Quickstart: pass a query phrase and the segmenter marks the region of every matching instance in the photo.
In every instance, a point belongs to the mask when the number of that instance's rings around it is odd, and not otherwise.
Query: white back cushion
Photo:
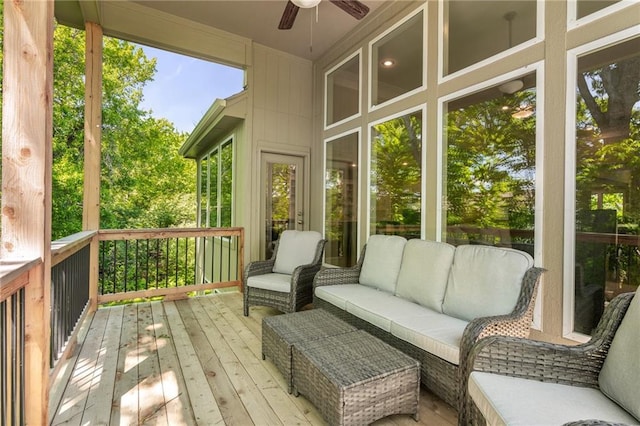
[[[441,314],[450,268],[453,262],[455,247],[448,243],[413,239],[407,242],[404,249],[403,258],[396,286],[396,295],[402,298],[432,309]]]
[[[369,237],[366,248],[365,255],[359,279],[360,284],[365,285],[383,290],[393,294],[395,291],[398,274],[406,241],[404,237],[389,235],[373,235]]]
[[[449,276],[443,307],[443,312],[458,318],[470,321],[475,318],[487,316],[508,314],[513,310],[520,294],[522,279],[526,271],[533,266],[533,258],[525,252],[507,248],[475,245],[461,245],[456,248],[453,264]]]
[[[314,231],[306,231],[286,230],[280,235],[273,271],[275,273],[287,274],[291,275],[296,267],[309,264],[313,261],[318,243],[322,238],[321,233]]]
[[[640,421],[640,297],[640,287],[636,292],[632,301],[615,335],[599,376],[599,384],[603,393],[615,401]]]

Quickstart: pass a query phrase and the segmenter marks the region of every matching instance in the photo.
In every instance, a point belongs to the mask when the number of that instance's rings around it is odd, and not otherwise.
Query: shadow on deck
[[[72,357],[65,361],[58,379],[52,385],[50,395],[50,421],[52,425],[67,424],[87,425],[108,424],[133,425],[137,424],[198,425],[228,424],[232,425],[325,424],[318,412],[303,396],[296,398],[289,394],[282,376],[269,360],[263,361],[261,355],[261,321],[263,317],[278,314],[274,309],[253,306],[249,317],[242,316],[242,298],[240,293],[232,292],[176,301],[144,303],[101,308],[83,324],[77,347]],[[453,409],[422,388],[420,403],[420,422],[416,423],[410,416],[398,415],[379,420],[376,425],[456,425],[457,417]]]

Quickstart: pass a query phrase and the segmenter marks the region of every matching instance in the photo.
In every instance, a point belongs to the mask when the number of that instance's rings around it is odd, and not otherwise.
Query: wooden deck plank
[[[254,424],[304,424],[325,425],[316,408],[302,396],[296,398],[288,394],[283,378],[272,362],[261,358],[261,330],[262,318],[280,313],[268,307],[252,307],[249,318],[242,315],[242,293],[225,293],[174,302],[166,302],[104,308],[88,318],[86,338],[78,340],[77,356],[69,361],[74,367],[67,383],[57,379],[50,395],[62,395],[51,424],[80,424],[84,425],[113,424],[175,425]],[[408,415],[391,416],[373,423],[378,426],[405,426],[418,425],[453,426],[457,424],[456,411],[422,387],[419,407],[420,421],[416,422]],[[145,396],[146,385],[156,396]]]
[[[91,385],[97,365],[100,354],[100,349],[110,313],[110,310],[100,310],[94,314],[85,340],[76,361],[69,381],[66,386],[62,397],[58,406],[55,411],[55,416],[52,422],[53,425],[63,424],[72,425],[80,425]]]
[[[186,388],[196,422],[203,425],[220,425],[224,424],[223,417],[207,379],[205,371],[202,367],[179,312],[174,302],[164,302],[163,304],[175,346],[184,380],[187,384]]]
[[[194,307],[194,312],[201,318],[208,315],[215,330],[212,335],[216,335],[227,343],[230,352],[229,357],[233,356],[237,358],[246,371],[247,379],[251,381],[253,386],[260,392],[277,418],[285,425],[294,424],[310,424],[309,420],[305,418],[304,412],[295,405],[294,398],[283,392],[281,386],[285,384],[280,375],[276,378],[265,368],[264,364],[248,347],[239,335],[243,328],[234,329],[214,304],[210,303],[211,298],[207,299],[202,298],[193,302],[200,307]],[[278,380],[284,383],[279,385]],[[245,329],[244,331],[250,333]]]
[[[124,310],[124,306],[117,306],[106,309],[109,311],[109,317],[103,337],[100,349],[100,357],[95,369],[92,384],[87,403],[87,408],[82,418],[82,424],[109,424],[111,413],[111,404],[104,401],[112,401],[115,384],[115,374],[112,373],[116,371],[118,359],[118,349],[121,335]]]
[[[137,322],[138,342],[138,395],[139,399],[138,420],[138,424],[150,423],[160,425],[167,425],[167,418],[165,398],[163,391],[155,332],[155,326],[153,318],[151,303],[139,304]]]
[[[217,298],[209,298],[208,303],[213,304],[220,313],[229,326],[227,330],[233,330],[243,341],[255,358],[269,374],[274,382],[279,386],[280,390],[284,395],[288,395],[288,386],[280,372],[270,360],[262,361],[261,338],[261,328],[258,331],[259,335],[257,336],[244,325],[248,322],[257,322],[261,327],[262,319],[265,312],[258,310],[254,311],[250,317],[244,317],[241,305],[239,306],[231,307],[227,304],[225,299]],[[315,407],[305,398],[297,398],[293,397],[293,402],[296,407],[304,416],[306,420],[313,424],[322,423],[322,417]]]
[[[204,330],[211,326],[205,323],[201,325],[192,310],[190,300],[181,300],[175,302],[186,327],[189,331],[190,338],[210,387],[216,390],[214,395],[226,424],[238,424],[247,425],[253,423],[248,411],[255,406],[245,407],[240,395],[248,391],[241,386],[238,390],[234,387],[233,380],[239,374],[237,361],[227,360],[229,365],[223,366],[219,354],[220,349],[225,347],[223,341],[210,342]]]
[[[156,344],[158,352],[158,357],[161,373],[162,387],[166,405],[167,423],[171,425],[181,425],[190,426],[196,424],[190,406],[190,402],[186,390],[186,385],[182,374],[180,374],[180,365],[165,312],[163,303],[151,303],[155,332]]]
[[[138,413],[139,409],[138,404],[138,350],[137,317],[138,304],[132,304],[124,307],[122,326],[122,331],[118,353],[118,359],[116,370],[113,399],[111,412],[110,425],[136,424],[138,419]]]

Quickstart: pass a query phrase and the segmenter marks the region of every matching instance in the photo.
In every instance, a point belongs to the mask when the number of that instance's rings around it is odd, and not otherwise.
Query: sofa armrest
[[[323,267],[316,275],[313,282],[314,289],[319,286],[349,284],[357,283],[359,280],[360,273],[366,250],[366,244],[362,250],[359,258],[356,264],[351,267],[341,267],[337,268],[329,267]]]

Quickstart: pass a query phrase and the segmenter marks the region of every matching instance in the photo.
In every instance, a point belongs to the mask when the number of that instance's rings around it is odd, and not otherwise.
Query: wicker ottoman
[[[330,425],[367,424],[392,414],[412,414],[414,419],[418,421],[418,410],[420,379],[420,367],[417,361],[362,330],[299,343],[293,346],[293,379],[294,395],[303,394],[315,405]]]
[[[283,375],[288,386],[288,392],[292,393],[291,366],[292,346],[300,342],[322,338],[356,330],[357,329],[323,310],[315,309],[311,310],[263,318],[262,327],[262,359],[269,358]]]

